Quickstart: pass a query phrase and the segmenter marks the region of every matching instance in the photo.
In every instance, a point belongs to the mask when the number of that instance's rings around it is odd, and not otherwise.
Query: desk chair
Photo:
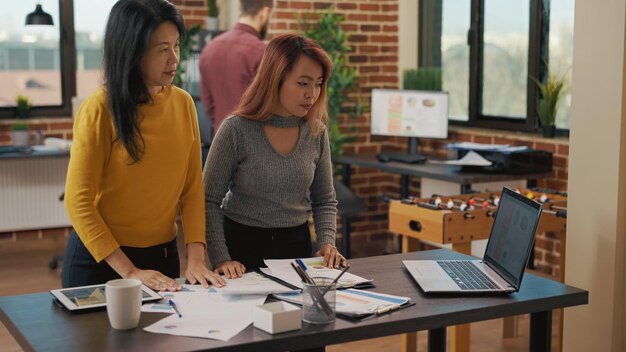
[[[333,185],[335,189],[338,204],[337,208],[342,220],[342,240],[341,251],[346,258],[350,259],[350,224],[351,218],[355,217],[367,211],[368,207],[360,198],[341,182],[333,178]]]
[[[62,261],[64,257],[64,255],[53,255],[50,262],[49,261],[48,266],[51,270],[55,270],[58,266],[58,263]],[[63,202],[64,200],[64,193],[63,193],[58,197],[59,201]]]
[[[197,112],[198,121],[200,132],[201,143],[202,151],[202,166],[204,169],[204,165],[213,136],[213,132],[212,123],[210,118],[207,113],[206,109],[203,104],[200,100],[194,98]]]

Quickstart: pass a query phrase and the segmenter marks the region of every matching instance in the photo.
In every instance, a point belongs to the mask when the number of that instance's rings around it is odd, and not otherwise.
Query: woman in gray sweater
[[[263,259],[308,257],[312,254],[311,241],[307,220],[312,210],[319,249],[315,254],[323,256],[326,266],[337,267],[347,261],[335,248],[337,203],[333,186],[331,157],[326,125],[328,118],[326,84],[332,69],[332,64],[328,56],[315,41],[293,34],[285,34],[276,37],[268,44],[254,80],[244,94],[238,107],[219,129],[212,143],[203,173],[206,198],[206,216],[207,252],[216,272],[231,277],[239,277],[247,270],[253,270],[263,266]]]

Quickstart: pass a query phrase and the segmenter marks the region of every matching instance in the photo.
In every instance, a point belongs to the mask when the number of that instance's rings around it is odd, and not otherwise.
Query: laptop
[[[518,291],[531,250],[540,216],[542,212],[542,205],[504,186],[485,252],[483,260],[406,260],[402,263],[424,292],[431,293],[510,293]]]

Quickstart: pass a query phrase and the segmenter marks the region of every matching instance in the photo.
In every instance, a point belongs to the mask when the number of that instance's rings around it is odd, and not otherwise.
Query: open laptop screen
[[[505,187],[502,194],[484,257],[484,261],[487,263],[513,286],[518,289],[531,250],[542,209],[542,205]]]

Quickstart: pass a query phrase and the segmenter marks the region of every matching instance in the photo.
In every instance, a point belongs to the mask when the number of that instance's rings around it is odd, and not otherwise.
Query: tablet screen
[[[96,285],[54,290],[50,291],[53,296],[66,308],[72,311],[102,307],[106,307],[105,288],[105,284]],[[142,284],[142,302],[150,302],[162,299],[162,297],[147,287]]]

